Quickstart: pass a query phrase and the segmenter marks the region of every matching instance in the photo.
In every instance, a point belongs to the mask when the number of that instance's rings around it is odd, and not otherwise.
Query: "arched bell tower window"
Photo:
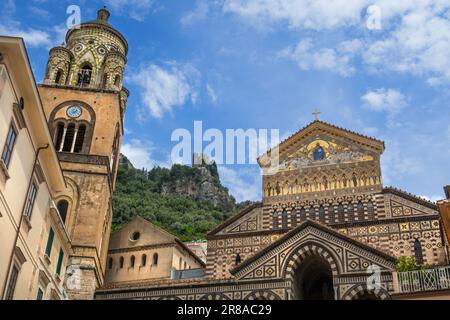
[[[319,145],[318,144],[316,148],[313,152],[313,160],[316,161],[325,159],[325,151],[323,147]]]
[[[68,203],[66,200],[60,200],[57,204],[57,208],[61,218],[63,222],[64,223],[65,223],[67,216],[68,208],[69,204]]]
[[[154,253],[153,258],[152,264],[156,266],[158,263],[158,254],[156,253]]]
[[[347,209],[348,214],[348,218],[349,222],[354,222],[354,207],[352,203],[353,202],[349,202]]]
[[[103,76],[102,85],[102,87],[106,89],[107,88],[108,74],[105,73]]]
[[[73,121],[69,122],[65,121],[59,121],[56,126],[55,138],[54,138],[56,150],[60,152],[79,153],[86,152],[85,148],[86,142],[86,137],[88,129],[88,124],[84,122],[78,121]]]
[[[114,84],[117,88],[120,84],[120,75],[116,75],[115,77]]]
[[[55,84],[61,84],[61,81],[63,73],[62,70],[58,70],[55,77]]]
[[[66,131],[65,132],[64,142],[62,145],[62,151],[65,152],[71,152],[72,150],[72,146],[74,141],[75,131],[75,125],[74,123],[70,123],[67,127]]]
[[[87,86],[90,84],[92,75],[92,68],[90,64],[86,64],[82,66],[78,75],[77,85],[82,87]]]
[[[416,263],[418,265],[423,265],[424,261],[423,262],[423,257],[422,246],[419,239],[416,238],[414,244],[414,251]]]

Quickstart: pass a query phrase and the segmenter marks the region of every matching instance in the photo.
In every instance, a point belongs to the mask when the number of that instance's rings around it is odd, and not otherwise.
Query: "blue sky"
[[[123,0],[109,1],[3,0],[0,16],[0,34],[19,35],[25,37],[37,83],[42,81],[49,49],[64,40],[67,7],[72,4],[80,5],[83,21],[94,19],[98,8],[105,4],[112,11],[111,24],[125,35],[130,45],[125,85],[131,92],[127,111],[123,152],[129,156],[137,167],[168,164],[172,147],[171,134],[177,127],[192,130],[194,120],[202,120],[204,128],[230,129],[243,128],[278,128],[282,137],[288,136],[313,120],[311,113],[318,108],[323,120],[385,141],[386,149],[382,162],[384,183],[433,200],[443,198],[442,187],[450,182],[450,1],[413,0],[407,1],[369,0],[322,0],[310,1],[252,0],[199,0],[195,1]],[[262,186],[256,165],[231,165],[219,167],[222,181],[239,201],[260,199]]]

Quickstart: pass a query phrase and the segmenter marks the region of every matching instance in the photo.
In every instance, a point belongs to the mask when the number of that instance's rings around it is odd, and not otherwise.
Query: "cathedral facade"
[[[182,280],[160,281],[138,281],[109,283],[95,294],[98,299],[176,299],[191,300],[214,299],[280,299],[284,300],[299,299],[389,299],[403,291],[408,284],[396,271],[397,258],[405,256],[414,257],[418,265],[442,266],[439,270],[447,281],[450,274],[448,269],[447,242],[442,226],[442,219],[436,204],[400,190],[383,186],[380,159],[385,147],[383,142],[321,121],[316,120],[284,141],[277,147],[279,154],[279,165],[270,167],[270,151],[257,160],[264,174],[262,181],[263,200],[236,213],[208,233],[206,277]]]

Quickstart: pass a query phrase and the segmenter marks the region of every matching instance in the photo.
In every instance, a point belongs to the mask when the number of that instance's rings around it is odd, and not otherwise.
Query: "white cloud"
[[[351,62],[356,52],[360,49],[360,44],[358,40],[341,43],[340,47],[335,49],[327,48],[316,48],[313,43],[311,38],[307,38],[300,41],[297,45],[288,47],[282,50],[278,53],[278,57],[283,58],[287,58],[295,62],[301,70],[310,70],[314,69],[318,70],[335,72],[343,76],[348,76],[354,73],[355,70],[351,63]]]
[[[47,32],[30,28],[25,30],[16,27],[10,26],[5,26],[0,23],[0,34],[11,36],[20,37],[24,39],[25,43],[31,47],[50,47],[53,43],[50,34]]]
[[[147,107],[153,117],[160,118],[167,112],[172,112],[174,107],[183,107],[189,101],[195,105],[197,97],[197,88],[200,77],[200,73],[192,64],[185,64],[181,65],[175,62],[171,62],[162,67],[155,64],[150,64],[131,76],[130,81],[141,89],[141,96],[143,104]]]
[[[218,97],[215,91],[211,85],[209,84],[206,85],[206,90],[208,95],[213,103],[216,104],[218,99]]]
[[[332,1],[326,0],[316,0],[312,1],[298,0],[292,0],[288,1],[282,0],[225,0],[223,11],[236,14],[244,19],[259,26],[285,23],[291,28],[305,28],[318,30],[323,29],[330,29],[349,24],[357,24],[360,20],[360,13],[368,1],[364,0],[336,0]]]
[[[399,91],[394,89],[389,89],[381,88],[375,90],[366,92],[361,98],[367,108],[373,111],[382,112],[387,112],[391,114],[395,114],[397,113],[408,105],[406,97]]]
[[[227,187],[238,202],[249,200],[253,201],[260,200],[261,196],[261,189],[260,174],[259,170],[256,165],[251,168],[242,168],[238,170],[234,170],[229,167],[225,166],[219,166],[218,168],[221,181],[223,185]]]
[[[411,156],[405,148],[405,146],[397,141],[390,140],[385,143],[387,147],[385,153],[383,154],[381,164],[382,168],[384,185],[390,185],[396,181],[402,181],[403,178],[408,178],[422,170],[422,165],[417,157],[417,153],[415,153]]]
[[[200,21],[205,20],[210,12],[210,0],[197,0],[195,9],[192,11],[190,11],[183,16],[180,21],[182,25],[186,26],[191,25]]]
[[[306,0],[226,0],[223,6],[223,11],[241,17],[244,22],[263,29],[284,25],[296,30],[336,31],[343,27],[357,35],[360,49],[353,53],[360,57],[369,71],[379,73],[391,71],[424,77],[429,85],[443,85],[450,81],[450,15],[450,1],[419,0],[403,1],[381,0],[316,0],[312,1]],[[287,51],[302,69],[334,70],[343,75],[348,74],[348,70],[352,71],[348,54],[346,56],[340,43],[330,44],[328,48],[305,46],[305,42],[302,46],[297,46]],[[368,30],[367,25],[367,8],[374,5],[379,8],[381,16],[381,30]],[[340,35],[335,39],[341,39]]]
[[[133,139],[128,142],[123,144],[121,148],[121,153],[125,155],[131,162],[135,168],[140,169],[144,168],[149,169],[153,168],[154,166],[169,167],[169,163],[156,160],[153,157],[153,153],[155,149],[151,143],[147,141],[143,141],[138,139]]]

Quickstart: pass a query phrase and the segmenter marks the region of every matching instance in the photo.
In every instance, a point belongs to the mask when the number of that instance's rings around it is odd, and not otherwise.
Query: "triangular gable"
[[[258,252],[230,271],[238,280],[252,280],[260,278],[269,279],[284,278],[291,262],[292,257],[299,255],[302,250],[317,250],[317,252],[327,252],[327,256],[329,260],[333,260],[336,265],[336,272],[341,275],[346,274],[350,275],[366,273],[367,268],[376,265],[382,271],[391,271],[395,269],[396,258],[385,253],[375,248],[344,235],[330,228],[310,220],[308,220],[267,247]]]
[[[280,143],[277,147],[280,161],[282,161],[290,156],[304,146],[305,141],[319,135],[324,135],[333,139],[342,140],[347,142],[351,142],[351,145],[358,146],[362,149],[367,150],[379,155],[383,154],[385,147],[384,142],[346,129],[342,128],[317,120],[298,131]],[[261,167],[265,167],[271,164],[270,163],[271,152],[274,148],[258,158],[258,162]]]
[[[111,234],[110,249],[114,249],[118,248],[122,249],[127,248],[132,248],[138,246],[145,246],[163,244],[172,243],[176,244],[176,237],[168,232],[162,229],[145,219],[139,216],[136,216],[129,222]],[[132,235],[137,232],[139,233],[139,239],[134,241],[131,239]]]
[[[228,219],[221,223],[208,233],[207,237],[217,235],[221,233],[235,233],[253,231],[257,230],[252,227],[255,223],[256,228],[260,222],[256,216],[257,216],[259,212],[254,212],[262,208],[262,202],[256,202],[238,211],[229,217]]]

